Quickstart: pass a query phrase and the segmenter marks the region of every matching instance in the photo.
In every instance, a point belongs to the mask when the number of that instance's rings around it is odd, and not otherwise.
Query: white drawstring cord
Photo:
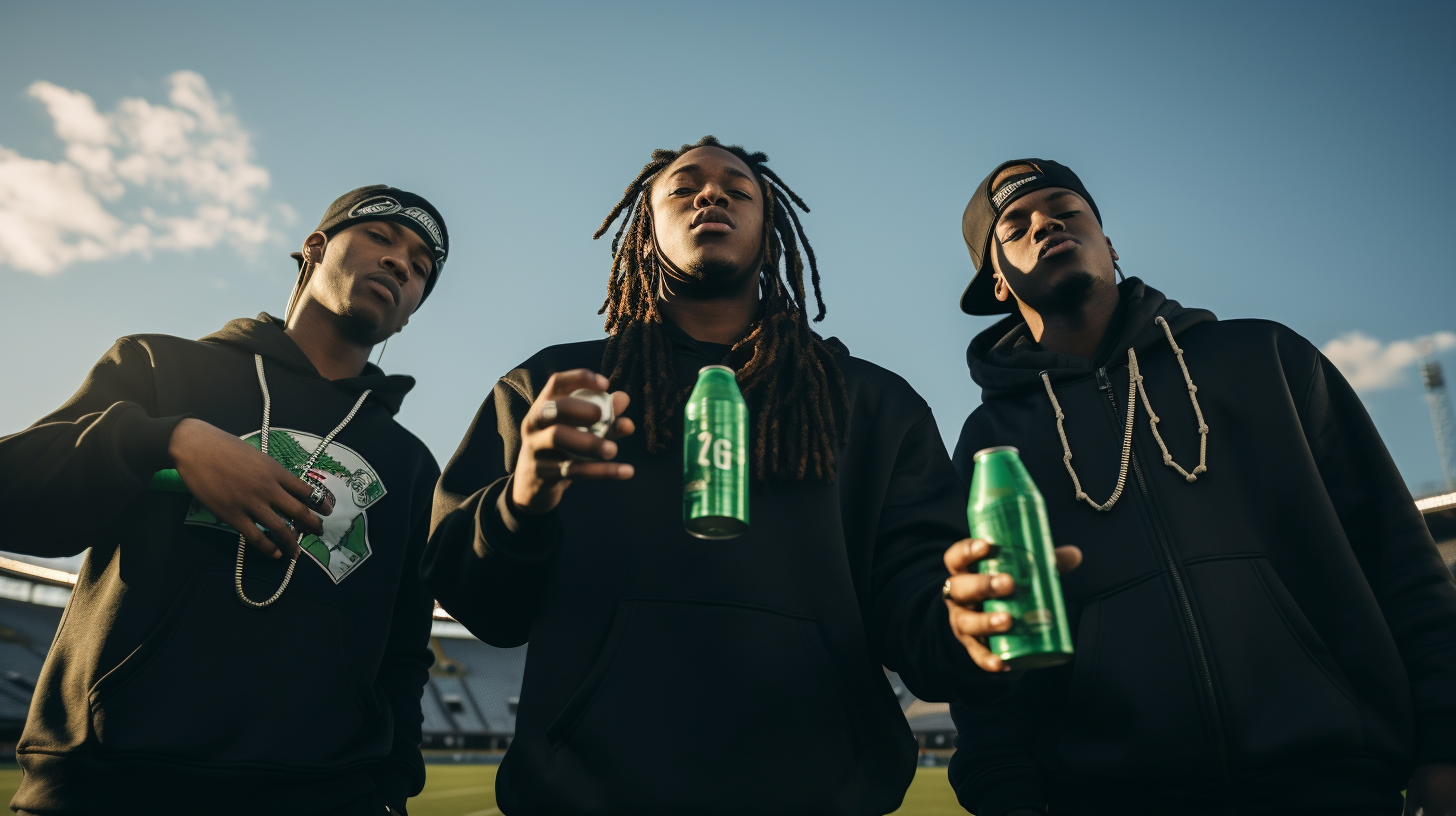
[[[235,587],[237,595],[243,603],[254,608],[266,608],[278,600],[289,585],[297,564],[298,555],[292,556],[282,581],[275,593],[265,601],[254,601],[245,594],[242,582],[247,541],[245,536],[240,532],[235,570]],[[255,353],[255,364],[264,404],[260,440],[261,453],[268,455],[269,443],[271,408],[271,397],[265,374],[262,356]],[[373,389],[367,389],[360,396],[343,421],[328,434],[314,450],[302,468],[302,474],[308,473],[331,442],[355,416]]]

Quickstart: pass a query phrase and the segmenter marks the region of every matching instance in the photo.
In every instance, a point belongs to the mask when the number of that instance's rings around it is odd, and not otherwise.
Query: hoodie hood
[[[214,343],[236,347],[250,354],[257,354],[298,373],[323,378],[316,368],[298,345],[285,333],[283,320],[266,313],[260,313],[256,319],[241,318],[230,321],[219,331],[201,338],[201,342]],[[415,385],[415,378],[405,375],[387,375],[376,365],[367,362],[360,376],[330,381],[332,385],[346,392],[356,394],[372,388],[369,401],[378,403],[387,409],[391,415],[397,414],[405,396]]]
[[[1153,320],[1162,316],[1175,336],[1200,323],[1217,319],[1213,313],[1202,309],[1186,308],[1134,277],[1117,284],[1121,300],[1093,359],[1043,350],[1033,339],[1029,328],[1019,313],[999,321],[976,336],[967,348],[967,360],[973,381],[983,388],[983,399],[1010,395],[1028,389],[1042,390],[1041,372],[1046,371],[1054,383],[1087,375],[1097,368],[1125,360],[1129,348],[1141,353],[1147,348],[1167,342],[1165,333]]]

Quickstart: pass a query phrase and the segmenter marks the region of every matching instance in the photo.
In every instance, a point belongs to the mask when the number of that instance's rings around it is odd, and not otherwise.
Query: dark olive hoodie
[[[1018,315],[999,322],[972,341],[967,358],[984,400],[964,424],[954,459],[969,481],[975,450],[994,445],[1015,445],[1045,499],[1056,542],[1081,546],[1086,561],[1062,580],[1077,654],[1069,666],[994,678],[983,693],[951,708],[960,732],[949,775],[963,805],[980,816],[1026,809],[1059,814],[1219,813],[1324,813],[1344,809],[1398,813],[1405,782],[1414,764],[1456,761],[1456,589],[1404,484],[1357,396],[1332,364],[1308,342],[1280,324],[1259,320],[1218,320],[1208,311],[1183,308],[1133,277],[1120,285],[1121,305],[1094,360],[1043,351]],[[1122,498],[1105,513],[1076,500],[1043,371],[1055,390],[1075,471],[1093,501],[1106,502],[1118,477],[1128,397],[1128,348],[1133,349],[1170,458],[1191,472],[1199,461],[1199,425],[1177,356],[1156,317],[1164,318],[1182,351],[1208,429],[1205,471],[1192,483],[1165,464],[1142,397],[1138,397],[1130,463]]]
[[[11,806],[38,814],[106,813],[315,814],[372,794],[397,809],[423,786],[420,697],[432,657],[428,646],[431,600],[417,576],[437,467],[425,446],[393,419],[413,378],[387,375],[370,364],[360,378],[325,380],[274,317],[237,320],[198,342],[158,334],[123,337],[94,367],[82,388],[61,408],[22,432],[0,439],[0,509],[7,520],[0,549],[55,557],[90,550],[42,671],[17,753],[26,776]],[[290,586],[277,602],[264,610],[245,607],[234,594],[237,533],[208,524],[188,494],[148,491],[150,474],[167,466],[167,444],[174,426],[190,415],[243,438],[258,433],[264,408],[253,355],[262,355],[271,397],[271,452],[276,458],[309,451],[341,421],[365,389],[374,391],[315,466],[337,497],[321,544],[301,556]],[[286,562],[269,559],[248,548],[244,586],[252,598],[265,598],[278,586]]]
[[[894,669],[921,698],[947,700],[961,680],[981,673],[951,634],[941,594],[944,549],[965,535],[964,496],[928,406],[899,376],[845,353],[837,355],[850,396],[849,442],[838,454],[836,480],[771,481],[751,487],[751,527],[742,537],[721,541],[695,540],[682,529],[682,442],[650,455],[639,433],[621,440],[618,459],[636,467],[631,481],[574,483],[557,509],[543,516],[516,516],[506,501],[524,415],[552,372],[601,366],[605,340],[546,348],[499,380],[441,479],[424,569],[444,608],[484,640],[502,647],[531,642],[514,738],[495,780],[499,807],[512,816],[594,814],[725,814],[884,814],[898,807],[914,774],[917,748],[882,667]],[[689,386],[701,366],[722,363],[729,347],[702,343],[668,324],[678,383]]]

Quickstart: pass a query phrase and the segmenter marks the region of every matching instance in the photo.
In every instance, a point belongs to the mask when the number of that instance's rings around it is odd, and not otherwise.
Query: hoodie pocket
[[[1214,769],[1217,757],[1193,665],[1192,653],[1184,634],[1174,594],[1165,576],[1158,576],[1086,603],[1078,625],[1070,686],[1062,716],[1044,718],[1054,730],[1055,755],[1068,780],[1080,784],[1105,785],[1132,782],[1145,786],[1148,778],[1195,780],[1205,774],[1195,769]]]
[[[160,624],[134,652],[95,684],[89,694],[93,730],[102,750],[196,764],[243,765],[293,770],[335,766],[350,762],[379,712],[367,705],[369,683],[350,666],[335,627],[344,625],[344,612],[293,593],[266,610],[245,609],[234,596],[202,582],[223,581],[223,575],[207,574],[185,591]]]
[[[631,600],[620,602],[609,635],[595,666],[547,730],[557,782],[593,792],[594,801],[633,805],[637,812],[667,812],[684,801],[714,802],[710,812],[752,812],[771,798],[775,812],[820,811],[855,767],[859,729],[841,674],[835,667],[814,620],[758,607],[671,601]]]
[[[1258,558],[1204,562],[1188,566],[1209,648],[1210,663],[1218,682],[1233,761],[1254,767],[1358,751],[1364,739],[1361,718],[1346,678],[1267,560]]]

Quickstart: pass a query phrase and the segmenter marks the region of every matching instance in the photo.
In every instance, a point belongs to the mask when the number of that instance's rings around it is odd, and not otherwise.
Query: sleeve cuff
[[[405,813],[408,800],[411,796],[418,793],[420,789],[396,763],[386,761],[376,768],[372,775],[374,780],[378,797],[388,806],[401,813]]]
[[[513,477],[507,477],[488,487],[478,512],[476,541],[480,556],[494,555],[525,563],[536,563],[550,560],[555,554],[562,536],[562,528],[558,513],[554,510],[545,514],[535,515],[513,511],[509,497]]]
[[[1041,774],[1038,768],[1020,766],[1003,768],[968,780],[956,789],[956,795],[962,806],[980,816],[1008,816],[1026,814],[1045,814],[1047,806],[1041,783]]]
[[[1456,715],[1432,712],[1418,716],[1419,727],[1415,760],[1415,765],[1436,764],[1456,764]]]
[[[177,425],[191,415],[156,418],[148,416],[140,406],[133,403],[111,409],[119,412],[115,427],[118,452],[126,468],[145,483],[157,471],[171,466],[168,450],[171,437]]]

